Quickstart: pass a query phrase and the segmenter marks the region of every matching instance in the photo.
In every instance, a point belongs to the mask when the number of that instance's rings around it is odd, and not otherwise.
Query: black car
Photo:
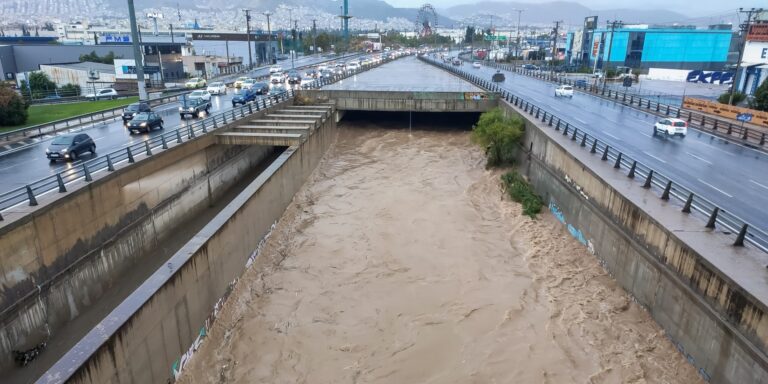
[[[583,79],[579,79],[574,82],[574,86],[580,88],[586,88],[587,86],[587,81]]]
[[[143,112],[135,115],[133,119],[129,122],[127,126],[131,134],[132,133],[136,133],[149,132],[156,127],[162,129],[163,127],[163,119],[157,113],[151,112]]]
[[[76,134],[67,134],[56,137],[51,143],[46,151],[46,156],[51,162],[55,162],[57,160],[73,161],[78,159],[80,155],[86,152],[90,152],[94,156],[96,152],[96,145],[89,135],[82,133]]]
[[[264,95],[268,94],[269,90],[269,84],[265,82],[257,82],[259,83],[254,83],[254,84],[251,88],[255,95]]]
[[[522,68],[528,70],[538,70],[539,68],[538,66],[531,64],[526,64],[522,65]]]
[[[492,81],[495,82],[504,82],[505,80],[505,76],[502,72],[498,71],[492,76]]]
[[[317,69],[311,68],[313,69],[309,69],[305,72],[305,76],[307,77],[318,78],[320,75],[319,71],[315,70]]]
[[[144,102],[137,102],[139,103],[134,103],[127,106],[124,110],[122,115],[122,119],[124,124],[131,120],[137,113],[146,112],[150,112],[151,109],[148,103]]]
[[[290,71],[287,78],[288,80],[288,84],[300,84],[301,82],[301,75],[296,71]]]

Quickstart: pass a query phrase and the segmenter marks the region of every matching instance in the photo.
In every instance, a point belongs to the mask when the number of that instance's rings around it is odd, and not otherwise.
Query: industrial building
[[[732,53],[739,49],[730,25],[714,25],[706,29],[697,29],[691,26],[672,27],[668,26],[628,25],[616,25],[612,28],[597,28],[597,17],[585,23],[585,28],[569,34],[567,38],[567,58],[573,64],[598,68],[622,66],[633,68],[656,68],[718,71],[725,70]]]

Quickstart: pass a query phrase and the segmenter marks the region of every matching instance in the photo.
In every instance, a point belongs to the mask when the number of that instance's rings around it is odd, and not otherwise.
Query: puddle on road
[[[521,207],[501,197],[498,172],[486,172],[481,150],[469,144],[469,132],[408,131],[375,129],[373,124],[356,122],[342,130],[338,142],[299,193],[279,223],[257,263],[240,280],[203,345],[184,370],[180,383],[691,383],[700,381],[695,371],[665,337],[659,326],[607,275],[594,258],[547,213],[535,221],[521,215]]]

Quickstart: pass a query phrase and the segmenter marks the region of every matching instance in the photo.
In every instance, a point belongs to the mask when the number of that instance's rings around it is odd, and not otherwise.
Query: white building
[[[69,84],[79,85],[83,93],[87,93],[89,90],[107,88],[112,87],[116,80],[114,67],[112,65],[90,62],[83,62],[79,63],[59,64],[40,64],[40,71],[47,74],[50,79],[60,87]]]

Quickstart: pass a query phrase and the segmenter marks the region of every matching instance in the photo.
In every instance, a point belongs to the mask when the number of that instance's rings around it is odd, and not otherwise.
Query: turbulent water
[[[283,216],[256,264],[239,281],[206,341],[183,372],[181,383],[699,383],[695,369],[684,360],[654,321],[605,273],[596,260],[547,213],[534,220],[521,215],[520,206],[503,198],[498,173],[485,170],[482,151],[469,144],[468,132],[407,131],[378,129],[370,123],[344,127],[339,139]]]

